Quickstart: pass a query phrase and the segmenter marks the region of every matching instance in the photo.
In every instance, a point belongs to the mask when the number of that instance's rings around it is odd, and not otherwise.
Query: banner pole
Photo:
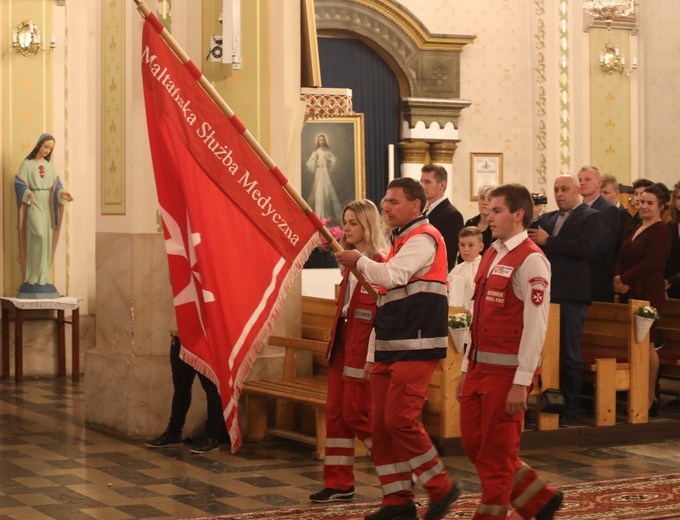
[[[282,186],[315,225],[317,229],[324,237],[333,251],[338,252],[344,251],[341,246],[303,198],[292,185],[260,144],[238,118],[234,112],[204,75],[196,68],[196,80],[221,110],[232,122],[246,141],[267,167],[277,178]],[[190,58],[165,27],[159,33],[183,64],[191,62]],[[378,296],[374,288],[355,267],[349,268],[360,283],[376,301]],[[155,18],[155,16],[143,0],[133,0],[139,12],[145,19],[150,16]]]

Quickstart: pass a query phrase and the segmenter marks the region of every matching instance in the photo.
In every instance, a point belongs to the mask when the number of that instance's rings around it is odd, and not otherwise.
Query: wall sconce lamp
[[[612,74],[615,72],[624,74],[628,77],[637,67],[637,56],[634,55],[631,68],[627,69],[625,65],[625,56],[620,51],[618,47],[611,44],[612,43],[606,43],[600,54],[600,69],[607,74]]]
[[[45,54],[51,53],[56,48],[56,41],[55,32],[52,33],[49,47],[45,47],[41,42],[41,36],[38,26],[30,20],[26,19],[18,24],[12,34],[12,47],[23,56],[29,56],[34,55],[41,51]]]
[[[633,70],[637,69],[637,56],[633,57],[631,68],[626,68],[626,59],[624,54],[620,50],[618,46],[611,43],[611,28],[614,17],[624,17],[635,13],[635,2],[632,0],[587,0],[583,2],[583,8],[585,12],[594,17],[604,19],[608,37],[608,41],[605,45],[600,54],[600,70],[605,73],[610,74],[616,73],[623,74],[630,76]]]

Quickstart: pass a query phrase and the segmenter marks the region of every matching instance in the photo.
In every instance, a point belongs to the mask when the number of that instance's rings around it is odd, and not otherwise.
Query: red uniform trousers
[[[372,444],[370,421],[371,397],[370,385],[367,379],[343,376],[343,370],[345,363],[345,326],[339,326],[329,365],[328,388],[326,407],[326,439],[324,469],[324,487],[341,490],[345,490],[354,486],[354,477],[353,473],[355,437],[359,438],[370,449]]]
[[[525,520],[532,518],[555,496],[555,489],[547,484],[535,471],[521,461],[518,456],[524,413],[511,415],[506,412],[506,400],[515,375],[515,367],[506,367],[481,363],[471,363],[465,381],[461,397],[461,439],[463,447],[470,460],[475,464],[482,486],[481,502],[474,516],[473,520],[493,520],[506,518],[510,503]]]
[[[382,505],[404,505],[413,500],[411,473],[415,473],[433,501],[440,500],[450,492],[452,484],[449,476],[421,422],[416,419],[422,411],[430,379],[439,360],[421,360],[389,363],[375,362],[370,378],[373,403],[372,416],[374,462],[383,492]]]

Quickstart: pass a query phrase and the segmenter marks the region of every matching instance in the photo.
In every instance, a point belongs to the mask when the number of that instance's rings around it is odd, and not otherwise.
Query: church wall
[[[531,69],[530,55],[532,42],[530,28],[531,2],[513,2],[505,0],[491,0],[483,2],[472,0],[443,0],[436,3],[420,2],[416,0],[401,0],[400,3],[410,10],[432,33],[476,35],[474,42],[464,48],[461,54],[461,98],[472,100],[472,105],[462,111],[458,123],[460,141],[453,160],[453,174],[449,184],[449,197],[467,219],[478,213],[476,202],[470,201],[470,152],[503,153],[504,181],[519,182],[528,186],[532,186]]]
[[[670,188],[680,180],[680,174],[677,166],[680,159],[680,149],[677,144],[680,133],[680,99],[677,94],[680,90],[680,63],[677,58],[680,47],[678,36],[678,28],[680,24],[680,10],[677,3],[672,0],[656,0],[652,2],[640,2],[641,16],[639,62],[638,74],[642,85],[640,100],[643,110],[644,133],[640,134],[640,147],[644,151],[640,161],[641,176],[664,182]]]
[[[676,33],[680,12],[671,0],[639,3],[639,33],[614,28],[612,37],[626,53],[629,62],[637,53],[638,69],[629,76],[608,76],[599,70],[599,52],[606,38],[604,29],[585,30],[591,21],[582,11],[581,2],[572,0],[519,2],[496,0],[487,2],[443,0],[430,4],[409,0],[401,0],[433,33],[474,34],[478,38],[461,53],[461,97],[472,100],[472,106],[462,111],[459,123],[460,142],[454,158],[454,176],[457,186],[450,188],[452,199],[466,217],[476,214],[476,206],[469,200],[469,152],[502,152],[504,156],[504,180],[520,182],[535,189],[545,189],[550,195],[554,177],[561,173],[576,173],[583,164],[599,164],[605,173],[614,173],[626,184],[642,175],[672,185],[679,179],[672,167],[677,150],[673,143],[680,120],[676,92],[680,82],[680,67],[673,58],[677,49]],[[548,209],[555,209],[550,196]]]

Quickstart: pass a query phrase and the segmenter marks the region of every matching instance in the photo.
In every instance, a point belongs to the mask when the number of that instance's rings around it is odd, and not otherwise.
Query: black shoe
[[[557,490],[555,494],[551,500],[538,512],[536,516],[536,520],[552,520],[556,511],[560,509],[563,499],[563,491]]]
[[[443,498],[437,501],[430,502],[429,506],[424,517],[424,520],[439,520],[445,517],[451,508],[452,504],[457,500],[460,495],[460,489],[456,483],[454,483],[450,492]]]
[[[562,427],[567,427],[576,425],[577,422],[576,417],[569,415],[562,415],[559,419],[559,426]]]
[[[342,490],[330,488],[325,488],[322,490],[309,496],[309,498],[312,502],[319,503],[342,502],[351,502],[354,498],[354,486],[346,490]]]
[[[146,441],[145,445],[150,448],[163,448],[168,447],[179,446],[183,444],[183,441],[181,435],[172,435],[166,431],[158,437],[152,440]]]
[[[408,504],[402,505],[389,505],[381,506],[376,512],[364,516],[364,520],[418,520],[417,510],[414,502],[409,502]]]
[[[207,453],[219,449],[220,445],[219,440],[209,437],[205,437],[200,440],[191,448],[190,447],[190,452],[200,454]]]
[[[659,405],[659,400],[655,398],[652,404],[649,408],[648,415],[651,417],[657,417],[659,414],[659,409],[660,403]]]
[[[527,410],[525,413],[524,419],[525,425],[537,425],[538,419],[537,413],[533,410]]]

